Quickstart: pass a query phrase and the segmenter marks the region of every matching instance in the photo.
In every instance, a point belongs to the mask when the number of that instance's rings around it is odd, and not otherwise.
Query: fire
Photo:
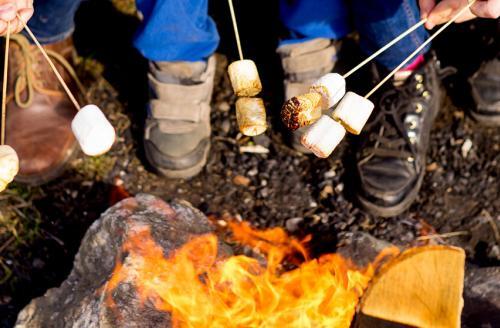
[[[136,227],[123,245],[124,259],[118,261],[111,277],[105,287],[108,307],[114,307],[113,292],[121,282],[134,284],[140,303],[150,302],[159,310],[171,313],[172,327],[349,327],[355,312],[358,301],[374,272],[373,264],[361,270],[338,254],[329,254],[310,260],[306,250],[307,239],[301,241],[289,236],[280,228],[258,231],[245,224],[231,223],[234,241],[251,247],[265,257],[267,263],[242,255],[221,257],[219,247],[220,243],[215,234],[197,236],[166,257],[161,246],[154,241],[148,227]],[[295,268],[287,270],[283,267],[284,261],[296,264]]]

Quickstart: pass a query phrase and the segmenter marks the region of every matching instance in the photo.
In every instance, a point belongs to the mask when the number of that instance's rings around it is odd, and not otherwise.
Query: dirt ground
[[[417,200],[407,212],[390,219],[376,218],[362,211],[354,200],[354,164],[355,138],[351,138],[329,159],[323,160],[297,153],[287,146],[285,133],[277,118],[283,98],[281,65],[275,52],[278,36],[284,32],[277,19],[277,8],[266,9],[266,1],[238,2],[237,10],[246,55],[256,60],[263,79],[265,100],[272,127],[263,136],[248,138],[239,134],[234,113],[234,98],[225,70],[228,62],[237,58],[226,4],[212,4],[211,10],[221,33],[212,116],[212,148],[207,166],[200,176],[187,181],[166,180],[154,174],[145,162],[142,149],[142,130],[148,93],[146,79],[147,63],[130,45],[138,20],[129,1],[117,1],[113,4],[92,0],[83,4],[77,16],[76,45],[80,56],[79,71],[88,88],[88,97],[105,111],[118,132],[118,142],[108,154],[97,158],[78,156],[61,178],[39,188],[14,184],[0,195],[0,327],[9,327],[15,321],[18,311],[32,299],[64,281],[71,268],[73,257],[87,228],[105,209],[126,195],[147,192],[169,199],[184,198],[207,214],[220,218],[234,218],[248,220],[259,227],[282,226],[297,235],[313,233],[314,252],[333,251],[358,230],[397,244],[415,243],[422,234],[435,232],[445,234],[442,241],[466,248],[469,264],[483,266],[500,265],[500,129],[479,126],[468,114],[472,105],[467,79],[487,57],[498,52],[499,21],[483,21],[456,26],[439,38],[434,46],[444,66],[453,65],[459,72],[444,82],[449,95],[433,130],[426,177]],[[353,40],[346,42],[340,69],[351,67],[361,57]],[[368,71],[354,77],[348,88],[362,90]],[[261,24],[255,31],[253,15],[261,15]],[[250,153],[257,148],[267,153]]]

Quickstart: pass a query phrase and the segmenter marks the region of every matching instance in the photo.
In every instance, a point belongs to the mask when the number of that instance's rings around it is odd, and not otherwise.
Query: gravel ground
[[[99,158],[77,157],[62,178],[41,187],[28,187],[15,184],[0,196],[0,327],[11,325],[20,309],[32,298],[43,294],[47,288],[59,285],[71,269],[73,257],[88,226],[110,205],[129,194],[148,192],[166,199],[185,198],[205,213],[221,219],[234,218],[248,220],[258,227],[281,226],[298,235],[313,233],[313,248],[315,252],[333,251],[348,240],[354,231],[362,231],[391,242],[403,245],[419,242],[419,236],[431,233],[451,234],[440,240],[467,249],[468,261],[481,266],[500,264],[499,232],[500,220],[500,130],[477,125],[467,114],[472,106],[468,91],[467,79],[488,53],[498,51],[498,45],[491,44],[492,36],[498,35],[498,22],[482,22],[456,27],[440,38],[435,47],[444,65],[453,64],[460,72],[445,81],[449,96],[433,129],[426,176],[417,200],[408,211],[397,217],[386,219],[374,217],[362,211],[354,201],[354,185],[352,157],[356,140],[351,137],[331,158],[324,160],[298,154],[287,146],[277,115],[282,98],[279,60],[274,53],[276,42],[273,34],[264,37],[248,28],[249,17],[241,15],[242,37],[246,42],[249,57],[255,58],[263,78],[265,99],[272,127],[265,135],[255,138],[247,138],[238,133],[234,111],[234,99],[225,70],[228,61],[237,58],[225,6],[215,5],[211,9],[220,28],[222,43],[219,49],[218,66],[212,114],[212,148],[207,166],[200,176],[187,181],[168,180],[156,176],[144,162],[141,135],[147,91],[145,76],[147,64],[129,44],[137,23],[132,9],[118,2],[121,12],[110,4],[91,1],[82,6],[77,18],[76,44],[81,56],[80,72],[87,84],[89,97],[105,111],[118,131],[118,142],[108,154]],[[274,19],[276,11],[263,12],[261,30],[281,31]],[[347,68],[360,56],[349,41],[345,47]],[[353,88],[367,79],[359,78],[353,82]],[[242,2],[239,10],[253,10]],[[254,10],[265,2],[257,1]],[[250,153],[256,149],[267,153]],[[86,20],[92,14],[93,21]]]

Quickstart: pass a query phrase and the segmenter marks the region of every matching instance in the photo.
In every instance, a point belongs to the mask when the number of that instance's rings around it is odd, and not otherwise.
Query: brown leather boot
[[[33,185],[41,184],[55,178],[61,174],[66,164],[73,154],[76,148],[76,142],[71,130],[71,121],[76,113],[76,109],[65,93],[51,69],[36,46],[30,44],[23,35],[12,35],[9,54],[8,87],[6,133],[6,143],[14,148],[18,154],[20,161],[20,170],[15,180],[21,182]],[[82,98],[83,88],[69,62],[74,52],[73,44],[71,38],[44,47],[64,79],[77,97]]]

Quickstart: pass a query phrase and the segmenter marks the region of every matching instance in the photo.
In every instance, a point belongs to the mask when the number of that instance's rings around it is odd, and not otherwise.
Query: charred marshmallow
[[[332,107],[340,101],[344,95],[346,91],[346,84],[345,80],[341,75],[334,73],[328,73],[320,78],[312,84],[310,88],[310,92],[319,92],[322,96],[322,109],[326,110]]]
[[[99,108],[94,105],[87,105],[81,108],[74,118],[71,124],[72,130],[84,153],[90,156],[97,156],[106,153],[112,146],[116,137],[115,131],[113,127]]]
[[[240,132],[247,136],[256,136],[261,134],[265,132],[267,128],[266,112],[263,100],[261,98],[257,98],[241,97],[236,102],[236,116],[239,127]]]
[[[342,123],[343,126],[351,133],[358,135],[362,130],[374,108],[374,104],[369,100],[353,92],[347,92],[344,97],[332,113],[332,117]]]
[[[1,145],[0,148],[0,192],[6,189],[7,185],[12,182],[14,178],[17,174],[19,170],[19,160],[16,151],[11,147],[7,145]]]
[[[228,68],[228,72],[233,89],[235,94],[239,97],[249,97],[257,95],[262,89],[262,87],[257,68],[255,64],[252,60],[240,60],[234,62],[230,64]]]
[[[293,97],[284,104],[281,111],[281,119],[287,128],[293,131],[299,128],[312,124],[320,118],[322,112],[321,107],[321,94],[314,92]]]
[[[338,122],[327,115],[322,115],[320,119],[308,128],[307,130],[301,138],[302,145],[313,152],[317,157],[324,158],[328,157],[342,140],[345,136],[346,132],[345,128]]]

